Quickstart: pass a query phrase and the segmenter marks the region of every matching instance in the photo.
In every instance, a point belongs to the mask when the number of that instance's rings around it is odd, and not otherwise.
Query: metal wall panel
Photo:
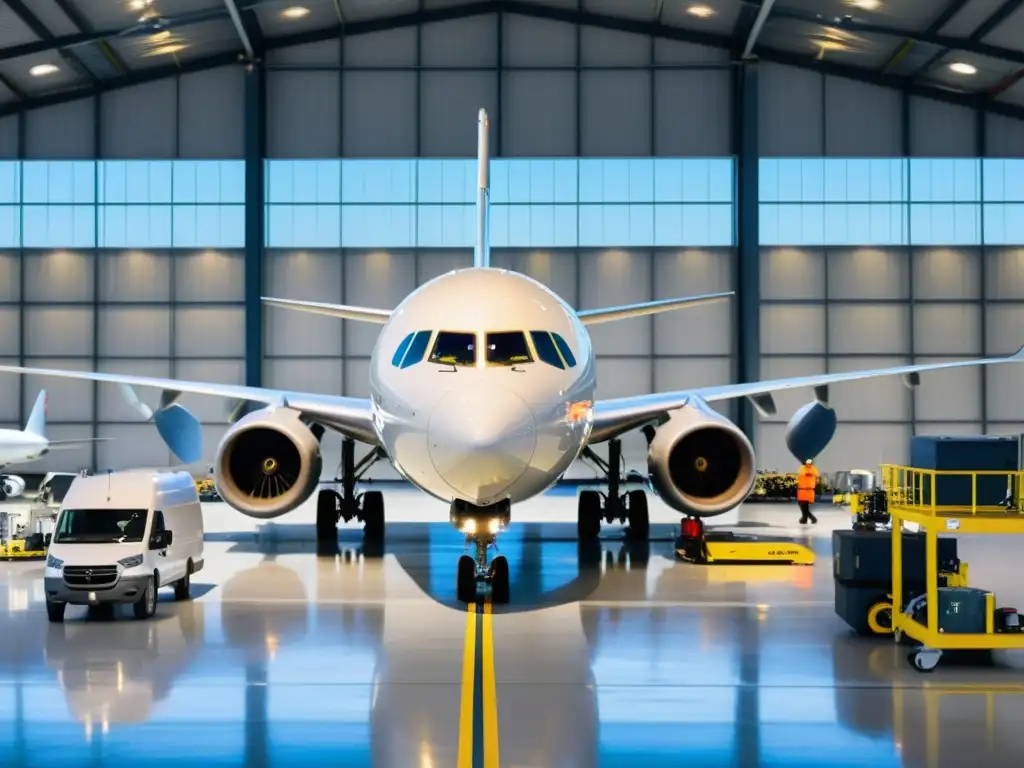
[[[783,247],[785,248],[764,248],[760,250],[761,299],[817,299],[825,297],[825,255],[820,249]]]
[[[416,258],[417,274],[417,279],[419,286],[434,278],[454,270],[471,267],[473,262],[473,253],[469,250],[448,251],[432,250],[426,250],[418,253]]]
[[[168,357],[171,352],[171,314],[168,307],[108,306],[100,306],[98,321],[98,355],[102,357]]]
[[[30,111],[26,113],[24,158],[29,159],[91,159],[95,157],[95,112],[96,104],[94,99],[84,99]]]
[[[273,158],[324,158],[337,156],[341,132],[341,72],[317,71],[270,71],[267,76],[267,156]]]
[[[114,90],[104,93],[100,98],[101,113],[100,120],[102,128],[100,145],[102,156],[106,158],[123,158],[142,159],[175,157],[178,146],[177,79],[171,78],[129,88]]]
[[[111,469],[116,470],[139,467],[161,468],[177,462],[172,456],[152,424],[140,423],[138,424],[99,424],[97,430],[97,437],[108,438],[97,445],[97,467],[101,469]]]
[[[20,347],[20,309],[15,306],[0,306],[0,355],[18,356]]]
[[[822,357],[778,357],[764,356],[761,360],[761,376],[766,379],[773,379],[805,376],[818,374],[826,371],[826,360]],[[810,388],[782,390],[773,395],[778,410],[775,415],[760,419],[760,423],[775,422],[787,423],[799,408],[815,399],[813,392]],[[754,446],[760,451],[762,446],[758,443]],[[758,464],[762,467],[774,465]]]
[[[580,310],[623,305],[651,300],[653,283],[651,253],[644,251],[613,250],[609,251],[581,251],[579,255],[580,263]],[[589,329],[596,355],[601,356],[621,355],[646,357],[652,354],[652,317],[641,317],[632,319],[596,325]],[[649,370],[644,385],[649,387]]]
[[[857,354],[903,355],[909,353],[909,305],[840,305],[832,305],[829,310],[828,325],[830,355]]]
[[[910,113],[911,141],[911,155],[918,157],[975,157],[977,145],[975,134],[975,116],[972,109],[920,97],[912,97]]]
[[[47,421],[52,424],[63,422],[88,423],[94,418],[93,399],[94,383],[86,381],[25,375],[22,390],[23,409],[27,417],[40,390],[45,388],[49,394]],[[56,368],[74,371],[92,371],[92,358],[62,358],[28,357],[25,362],[25,366],[39,368]],[[78,426],[78,437],[90,437],[88,427]],[[56,434],[49,430],[50,437],[55,438]],[[89,350],[82,350],[83,354],[89,354]]]
[[[338,39],[296,46],[275,49],[268,52],[267,61],[271,68],[278,67],[317,67],[328,68],[338,66],[341,62],[341,47]],[[357,36],[353,41],[363,39]]]
[[[913,306],[914,337],[914,352],[918,354],[937,355],[964,355],[970,357],[976,357],[982,355],[981,342],[981,329],[982,313],[980,303],[943,303],[941,304],[918,304]],[[1021,332],[1021,343],[1024,344],[1024,328]]]
[[[677,391],[696,387],[717,385],[730,381],[732,377],[732,361],[726,358],[714,357],[680,357],[654,359],[654,391]],[[727,406],[727,401],[713,404],[715,406]]]
[[[477,116],[480,108],[486,108],[491,121],[501,120],[497,103],[496,73],[487,71],[466,71],[452,72],[424,71],[421,76],[420,116],[421,122],[421,154],[430,157],[475,157],[477,149]]]
[[[989,157],[1024,157],[1024,130],[1022,130],[1022,121],[1001,115],[988,113],[986,117],[986,144]]]
[[[97,418],[101,424],[105,422],[136,422],[143,423],[141,414],[128,404],[119,386],[111,384],[99,384],[97,395]],[[158,377],[171,377],[171,362],[165,358],[159,359],[98,360],[98,370],[109,373]],[[160,390],[140,387],[133,389],[140,400],[151,408],[159,406]],[[150,423],[149,428],[155,434],[157,429]]]
[[[726,50],[666,39],[655,39],[654,44],[654,59],[656,64],[665,65],[708,64],[716,63],[728,64],[730,60],[730,53]]]
[[[492,265],[499,268],[509,269],[529,276],[545,285],[572,307],[577,293],[577,269],[578,265],[576,252],[571,250],[535,251],[502,251],[492,252]]]
[[[502,134],[503,154],[512,157],[552,157],[576,155],[576,74],[571,72],[552,72],[511,71],[503,74]]]
[[[17,252],[0,253],[0,302],[11,302],[20,300],[20,281],[21,259]]]
[[[898,90],[878,87],[843,78],[825,77],[825,155],[844,157],[899,157],[902,153],[902,113],[901,96]]]
[[[13,374],[1,374],[0,379],[0,421],[12,423],[11,428],[21,430],[25,425],[18,423],[20,416],[20,382],[23,377]],[[17,357],[11,358],[0,358],[0,365],[9,366],[16,366],[20,363]]]
[[[175,361],[176,376],[184,380],[237,384],[244,384],[244,363],[240,356],[238,359],[180,360]],[[185,394],[180,400],[181,404],[188,409],[203,423],[225,424],[229,405],[223,398],[210,397]]]
[[[733,353],[735,340],[734,325],[735,301],[734,297],[718,303],[665,313],[653,316],[653,352],[657,355],[729,355]],[[730,250],[723,249],[715,250],[686,249],[679,251],[658,250],[653,253],[653,299],[665,299],[690,295],[728,291],[734,288],[735,254]]]
[[[998,248],[988,247],[985,252],[986,281],[985,294],[986,298],[1003,300],[1012,299],[1024,299],[1024,248]]]
[[[344,43],[344,64],[350,67],[414,67],[416,63],[416,46],[417,30],[413,27],[397,29],[345,38]],[[336,47],[334,41],[327,44]]]
[[[99,270],[99,300],[103,302],[170,301],[172,284],[171,275],[172,259],[177,257],[163,251],[152,252],[138,251],[102,251],[97,254]]]
[[[678,71],[667,70],[654,72],[654,155],[677,157],[702,156],[726,157],[732,155],[731,129],[731,88],[729,71],[687,70]]]
[[[344,267],[342,302],[384,309],[393,309],[417,287],[417,263],[420,257],[410,252],[358,251],[346,251],[344,257]],[[381,330],[381,325],[350,321],[335,321],[344,335],[345,355],[369,356]],[[419,274],[420,285],[428,279],[425,274]]]
[[[909,461],[909,446],[911,431],[909,424],[881,425],[877,424],[865,425],[854,424],[840,420],[835,438],[816,461],[822,467],[842,469],[864,468],[876,470],[881,463],[892,463],[903,464]],[[782,466],[792,468],[794,463],[792,460]]]
[[[982,379],[980,367],[954,369],[922,374],[921,384],[914,392],[916,415],[917,422],[928,421],[965,421],[980,422],[982,417]],[[920,363],[943,362],[957,359],[952,357],[919,357],[914,361]]]
[[[87,444],[82,446],[49,454],[36,461],[17,464],[16,472],[28,474],[47,471],[57,466],[64,471],[78,471],[92,466],[92,446]],[[75,440],[93,437],[92,430],[89,424],[55,424],[48,426],[48,437],[52,440]],[[51,396],[50,403],[54,402]]]
[[[291,252],[267,251],[265,258],[264,284],[269,295],[291,299],[337,303],[342,302],[342,257],[336,252]],[[263,311],[265,332],[264,353],[269,356],[340,355],[342,351],[342,328],[345,323],[340,319],[274,307],[265,307]]]
[[[991,302],[985,305],[987,335],[986,342],[988,353],[994,355],[1002,355],[1015,353],[1024,343],[1024,303],[995,304]],[[1011,367],[1017,368],[1021,366],[1015,365]]]
[[[618,31],[584,26],[580,28],[580,63],[585,67],[642,67],[649,64],[651,55],[651,42],[648,37]]]
[[[495,44],[497,37],[497,15],[471,17],[457,20],[423,25],[421,32],[421,61],[425,67],[494,67],[497,63],[498,48]]]
[[[32,302],[92,302],[94,291],[94,264],[95,254],[90,251],[75,252],[62,250],[50,252],[27,251],[24,255],[25,300]]]
[[[1024,366],[1017,364],[1004,364],[990,367],[986,374],[986,384],[988,407],[988,417],[990,421],[1020,421],[1022,412],[1021,403],[1021,394],[1024,390]],[[1018,324],[1016,328],[1018,337],[1022,326]],[[995,352],[991,348],[990,340],[990,352]]]
[[[961,248],[936,248],[932,249],[914,249],[912,253],[913,265],[913,286],[915,299],[979,299],[981,291],[981,249]],[[989,275],[995,267],[998,256],[994,251],[987,251],[985,257]]]
[[[240,64],[181,76],[178,81],[177,110],[178,156],[184,158],[235,159],[244,157],[244,67]]]
[[[884,250],[875,248],[832,249],[826,252],[828,279],[828,295],[830,299],[844,299],[859,300],[908,298],[910,294],[910,269],[908,254],[902,250]]]
[[[343,371],[344,365],[341,359],[279,358],[264,360],[263,367],[265,385],[272,388],[329,395],[339,395],[343,393],[344,381]]]
[[[651,393],[653,379],[651,359],[645,358],[628,358],[597,355],[596,364],[597,382],[596,395],[597,399],[604,399]]]
[[[503,20],[504,44],[503,48],[504,64],[511,67],[543,67],[574,66],[576,59],[576,28],[570,24],[508,14]]]
[[[207,250],[196,252],[175,253],[173,266],[175,287],[175,300],[182,302],[236,302],[240,303],[244,301],[244,254],[237,251],[220,251]]]
[[[15,115],[0,118],[0,158],[7,159],[15,159],[19,156],[18,137],[18,117]]]
[[[417,77],[415,72],[378,72],[345,72],[344,79],[342,134],[342,152],[347,157],[414,157],[417,153]]]
[[[241,357],[244,353],[244,311],[242,307],[206,307],[177,305],[174,310],[174,357]],[[183,375],[179,368],[178,376],[182,378],[191,378]]]
[[[344,395],[354,397],[369,397],[369,371],[370,367],[368,359],[351,359],[345,361],[343,373],[344,377]]]
[[[830,402],[841,422],[864,421],[891,421],[910,422],[911,393],[898,375],[840,383],[829,387]],[[910,361],[905,357],[888,357],[856,358],[833,356],[829,361],[829,372],[840,372],[905,365]]]
[[[824,304],[806,305],[762,304],[760,309],[761,329],[761,345],[762,355],[824,354],[826,350],[826,308]]]
[[[914,435],[935,436],[950,436],[954,435],[975,436],[983,433],[982,427],[980,422],[949,422],[945,423],[927,422],[919,423]],[[990,429],[989,434],[992,433]]]
[[[652,154],[651,129],[652,107],[648,73],[641,71],[583,71],[580,77],[580,114],[581,156],[617,157],[642,156]]]
[[[82,307],[72,306],[29,306],[24,309],[25,335],[25,354],[36,356],[59,356],[92,355],[94,342],[93,329],[93,308],[89,306]]]
[[[824,154],[824,121],[823,117],[824,99],[822,76],[816,73],[760,61],[759,66],[759,130],[758,143],[760,154],[765,157],[782,156],[812,157]]]

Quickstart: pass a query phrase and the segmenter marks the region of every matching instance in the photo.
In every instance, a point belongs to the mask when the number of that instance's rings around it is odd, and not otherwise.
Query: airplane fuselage
[[[18,430],[0,429],[0,468],[9,464],[32,461],[48,453],[49,443],[45,437]]]
[[[589,336],[573,310],[543,284],[520,274],[488,267],[454,271],[429,282],[402,301],[381,331],[371,357],[369,382],[375,432],[396,469],[417,487],[443,501],[459,500],[481,506],[526,500],[552,486],[568,468],[585,445],[591,429],[596,376],[594,355]],[[419,343],[409,335],[429,331]]]

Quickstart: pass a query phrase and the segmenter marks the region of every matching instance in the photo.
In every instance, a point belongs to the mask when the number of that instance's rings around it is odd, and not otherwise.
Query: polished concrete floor
[[[572,496],[547,496],[527,507],[499,542],[512,570],[513,604],[468,610],[455,602],[454,566],[463,541],[444,521],[445,509],[407,491],[388,492],[390,522],[384,552],[362,552],[358,531],[342,529],[337,553],[316,554],[307,508],[292,521],[259,528],[222,505],[208,506],[207,568],[195,578],[193,602],[174,603],[167,594],[152,622],[135,621],[126,610],[111,621],[90,620],[73,607],[64,626],[46,623],[39,563],[0,563],[0,766],[321,766],[569,768],[592,766],[991,766],[1024,766],[1024,673],[1011,666],[945,664],[929,676],[914,672],[892,642],[854,638],[833,612],[829,530],[850,524],[846,513],[820,509],[821,525],[800,528],[792,507],[747,506],[739,515],[742,528],[804,538],[819,554],[816,566],[695,566],[674,561],[669,524],[653,525],[650,545],[627,545],[611,526],[598,550],[581,553],[574,536]],[[975,584],[996,590],[1000,604],[1024,605],[1019,552],[1024,541],[965,538],[960,548]],[[672,514],[656,508],[654,520],[672,521]]]

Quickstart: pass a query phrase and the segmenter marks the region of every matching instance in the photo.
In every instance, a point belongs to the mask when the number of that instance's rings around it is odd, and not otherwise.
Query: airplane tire
[[[476,603],[477,595],[476,564],[473,558],[463,554],[459,559],[457,569],[457,598],[459,602],[468,603]]]
[[[578,536],[581,541],[586,540],[596,539],[600,533],[601,521],[601,505],[600,494],[595,491],[586,490],[580,492],[578,499]]]
[[[649,538],[650,531],[647,493],[642,490],[634,490],[627,493],[628,509],[628,517],[629,533],[631,538],[645,540]]]
[[[383,540],[384,535],[384,527],[385,511],[383,494],[379,491],[368,491],[362,495],[362,517],[364,524],[364,538],[373,541]]]
[[[336,543],[338,538],[337,524],[338,520],[337,501],[338,497],[337,493],[331,490],[319,490],[317,500],[316,535],[317,543],[331,542]]]
[[[491,589],[491,595],[492,603],[497,604],[507,604],[510,599],[510,577],[508,561],[504,556],[496,556],[492,562],[491,567],[492,572]]]

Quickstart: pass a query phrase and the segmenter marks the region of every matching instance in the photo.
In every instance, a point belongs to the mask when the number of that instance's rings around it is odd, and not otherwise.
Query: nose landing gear
[[[464,554],[458,560],[456,592],[458,601],[471,604],[478,600],[478,584],[490,585],[491,603],[500,604],[508,603],[510,598],[510,582],[508,560],[500,554],[488,561],[489,549],[497,547],[497,536],[510,522],[510,506],[507,502],[491,508],[473,506],[456,500],[451,506],[450,523],[466,536],[466,545],[472,543],[475,548],[475,556]]]

